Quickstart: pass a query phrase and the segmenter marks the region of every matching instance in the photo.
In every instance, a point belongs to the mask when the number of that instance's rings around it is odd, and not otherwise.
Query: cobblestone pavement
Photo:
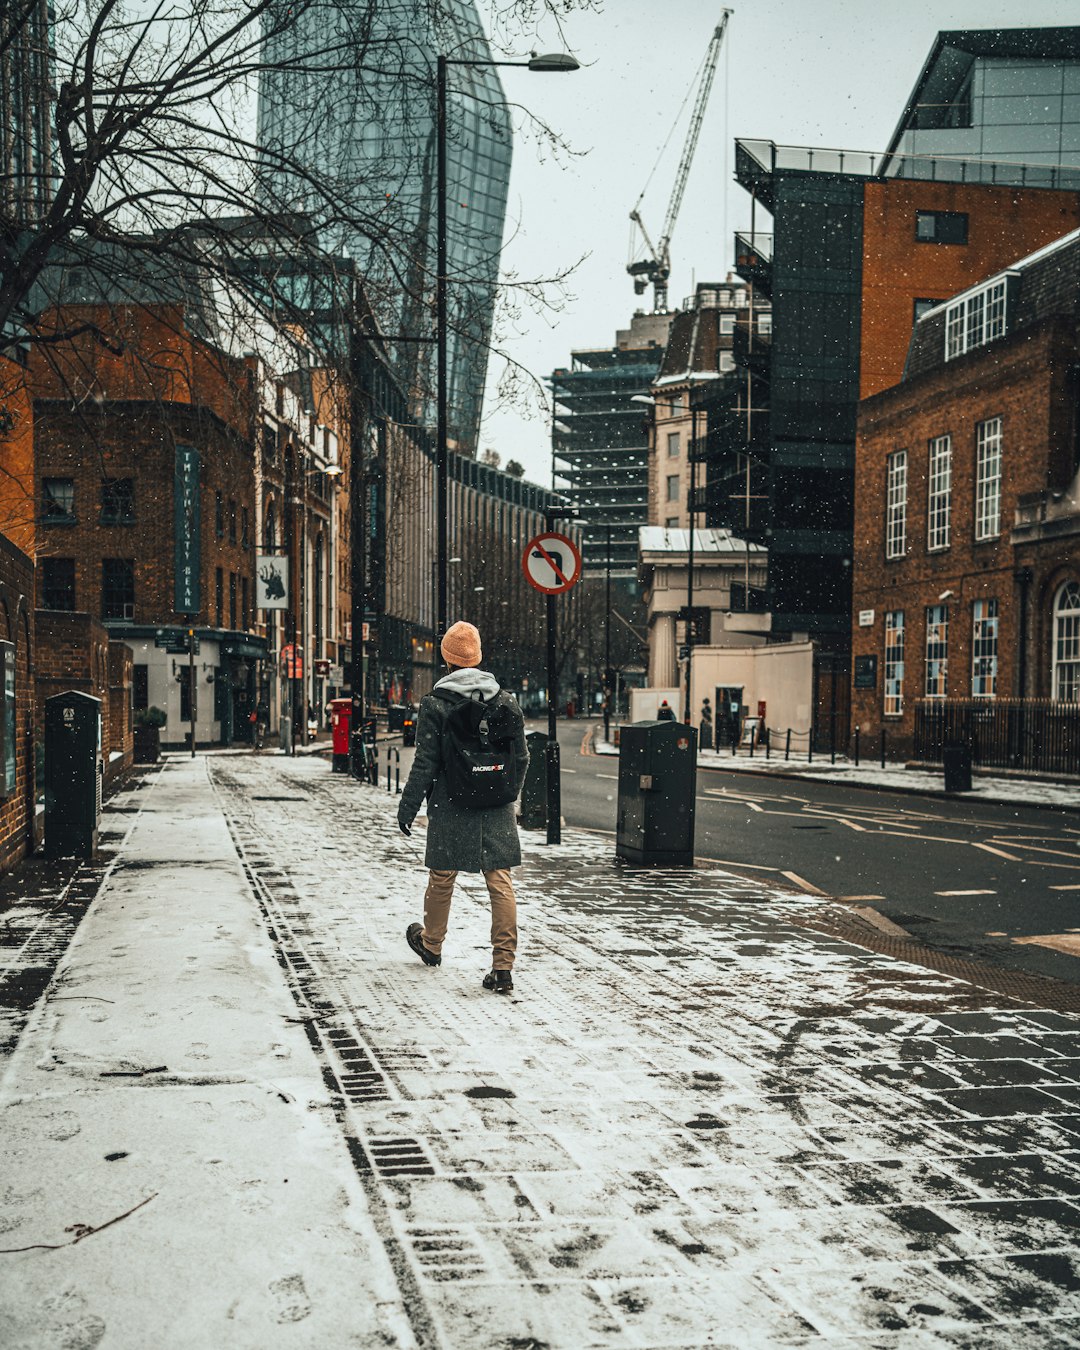
[[[808,930],[797,921],[817,902],[715,871],[641,871],[618,868],[602,840],[572,831],[559,851],[529,842],[519,885],[522,940],[513,1001],[486,996],[478,985],[488,960],[486,899],[476,878],[459,891],[441,969],[424,968],[404,946],[404,926],[419,915],[421,851],[395,831],[392,796],[329,773],[324,762],[233,757],[212,762],[211,774],[335,1094],[340,1117],[420,1345],[455,1347],[658,1347],[831,1345],[1080,1346],[1080,1018],[1019,1002]]]

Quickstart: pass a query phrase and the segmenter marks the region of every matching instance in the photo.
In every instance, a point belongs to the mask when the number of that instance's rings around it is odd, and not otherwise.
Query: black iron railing
[[[945,746],[960,744],[971,746],[973,764],[988,767],[1080,775],[1080,704],[1040,699],[971,699],[963,700],[917,700],[915,707],[914,749],[916,758],[941,763]]]

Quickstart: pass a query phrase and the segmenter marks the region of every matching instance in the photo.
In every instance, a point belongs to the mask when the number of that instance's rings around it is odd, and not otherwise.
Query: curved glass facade
[[[268,36],[259,93],[258,134],[268,188],[280,207],[309,211],[329,252],[350,254],[360,265],[369,299],[384,333],[429,336],[434,334],[434,303],[436,200],[435,91],[437,55],[456,61],[492,60],[474,0],[313,0],[281,34]],[[496,69],[450,65],[447,116],[447,224],[449,316],[449,435],[452,447],[475,454],[485,384],[511,160],[511,121]],[[413,396],[416,419],[434,424],[434,345],[391,341],[396,368]]]

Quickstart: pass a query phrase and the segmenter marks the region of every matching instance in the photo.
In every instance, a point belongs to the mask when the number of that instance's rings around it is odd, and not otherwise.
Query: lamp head
[[[551,53],[541,55],[531,54],[527,66],[530,71],[551,73],[577,71],[580,67],[579,62],[571,55],[564,53]]]

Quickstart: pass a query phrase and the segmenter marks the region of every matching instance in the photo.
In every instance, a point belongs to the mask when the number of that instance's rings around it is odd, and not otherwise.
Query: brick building
[[[57,309],[56,319],[88,323],[111,340],[106,344],[85,333],[33,359],[38,605],[42,610],[92,614],[134,651],[133,690],[136,709],[155,705],[166,711],[165,743],[183,744],[194,698],[198,742],[230,741],[253,698],[254,676],[242,658],[257,641],[246,633],[253,619],[255,462],[251,444],[253,393],[249,367],[202,337],[189,305],[143,303],[69,306]],[[190,623],[200,639],[194,693],[190,691],[185,659],[158,642],[158,629],[168,629],[175,640]]]
[[[769,605],[774,633],[808,632],[833,659],[847,662],[850,609],[856,412],[859,400],[898,381],[917,314],[1080,225],[1080,176],[1075,149],[1080,129],[1075,92],[1080,80],[1080,27],[950,32],[940,33],[885,153],[774,144],[767,140],[736,140],[736,177],[750,195],[751,229],[736,235],[736,270],[774,303],[772,352],[716,437],[710,481],[736,475],[740,457],[748,458],[753,539],[769,544]],[[706,523],[740,529],[727,513],[721,502]]]
[[[33,848],[35,816],[35,771],[32,726],[34,696],[33,683],[34,652],[33,561],[0,533],[0,868],[8,867]]]
[[[855,664],[852,720],[869,736],[884,730],[895,755],[909,755],[914,748],[915,710],[920,701],[1031,699],[1075,704],[1080,698],[1080,341],[1076,322],[1080,297],[1080,230],[1076,230],[928,311],[916,324],[902,382],[861,402],[857,443],[852,645]]]

